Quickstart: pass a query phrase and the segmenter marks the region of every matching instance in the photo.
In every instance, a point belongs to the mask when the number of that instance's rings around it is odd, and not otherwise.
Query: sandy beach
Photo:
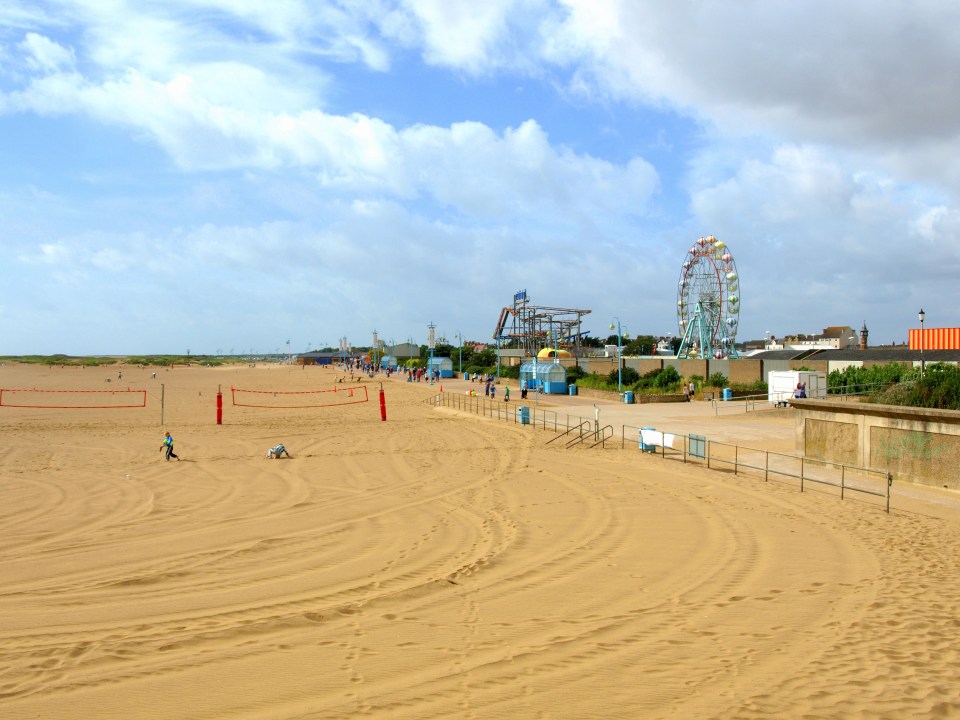
[[[394,378],[382,382],[389,419],[382,423],[378,399],[382,378],[357,384],[333,369],[270,366],[172,369],[48,368],[7,363],[0,371],[0,387],[7,389],[146,389],[146,407],[92,410],[0,407],[0,716],[4,718],[564,718],[959,718],[960,497],[937,489],[898,486],[891,514],[870,502],[671,462],[629,448],[558,448],[543,430],[436,407],[427,401],[438,388]],[[603,413],[679,432],[703,430],[756,447],[792,451],[793,424],[784,412],[718,419],[708,403],[658,407],[605,404]],[[261,391],[282,410],[233,406],[230,387]],[[543,398],[544,404],[586,415],[594,400]],[[171,431],[180,460],[166,462],[160,448],[164,431]],[[294,458],[265,460],[266,449],[282,441]],[[368,402],[345,402],[342,389],[363,386]],[[217,388],[224,392],[223,426],[215,425]],[[282,395],[339,388],[336,395]],[[463,392],[462,381],[453,381],[444,392]]]

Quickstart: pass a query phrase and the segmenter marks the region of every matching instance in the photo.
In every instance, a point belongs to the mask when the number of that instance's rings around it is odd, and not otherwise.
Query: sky
[[[535,305],[589,310],[583,329],[603,338],[616,318],[625,334],[677,335],[677,291],[687,252],[701,235],[725,241],[740,277],[739,341],[867,324],[871,344],[903,343],[923,307],[928,327],[960,327],[960,6],[953,0],[809,0],[804,3],[706,0],[169,0],[4,0],[0,19],[0,354],[258,353],[371,344],[374,329],[384,341],[425,343],[430,323],[447,340],[491,342],[500,311],[523,289]]]

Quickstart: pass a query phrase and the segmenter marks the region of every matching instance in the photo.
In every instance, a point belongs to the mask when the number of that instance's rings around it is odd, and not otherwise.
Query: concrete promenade
[[[620,437],[623,426],[634,427],[653,427],[662,432],[687,435],[693,433],[706,436],[709,440],[723,442],[761,450],[795,454],[795,412],[792,408],[745,411],[743,402],[720,403],[718,414],[712,402],[625,404],[617,400],[616,394],[612,394],[610,400],[566,395],[550,395],[529,393],[526,401],[521,401],[518,380],[501,380],[497,388],[497,402],[502,404],[505,384],[510,384],[510,406],[526,405],[537,410],[557,413],[562,424],[566,415],[593,421],[595,417],[595,409],[600,408],[600,426],[612,425],[616,439]],[[472,388],[482,398],[484,385],[455,378],[444,378],[441,383],[444,392],[463,394]],[[636,436],[627,435],[635,441]]]

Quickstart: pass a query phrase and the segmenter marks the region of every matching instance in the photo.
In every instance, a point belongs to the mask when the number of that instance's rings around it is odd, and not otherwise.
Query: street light
[[[462,377],[462,333],[458,330],[457,336],[458,338],[459,367],[459,372]]]
[[[614,317],[615,325],[612,322],[609,327],[610,330],[616,330],[617,334],[617,351],[618,373],[618,393],[622,394],[622,360],[621,356],[622,350],[622,341],[620,321],[618,317]]]
[[[923,379],[925,370],[923,354],[924,342],[924,331],[923,327],[925,318],[925,311],[921,308],[918,314],[920,324],[921,328],[920,345],[921,373],[921,379]]]

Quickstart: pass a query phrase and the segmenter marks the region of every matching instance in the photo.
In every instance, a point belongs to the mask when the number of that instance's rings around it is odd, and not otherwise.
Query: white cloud
[[[491,52],[506,31],[506,11],[517,5],[513,0],[498,0],[476,4],[461,4],[446,2],[442,0],[409,0],[407,6],[416,17],[422,30],[425,58],[428,62],[451,66],[471,72],[486,69],[490,61]]]
[[[727,241],[741,272],[745,315],[740,320],[753,324],[750,314],[803,321],[812,328],[856,321],[848,316],[853,308],[887,331],[900,305],[922,302],[926,284],[960,273],[960,251],[957,213],[920,196],[910,196],[886,179],[864,171],[849,171],[856,158],[843,155],[829,159],[824,152],[809,147],[779,146],[765,159],[745,159],[729,176],[693,190],[691,207],[701,227]],[[954,302],[956,292],[950,282],[938,291],[942,302]],[[804,330],[793,326],[780,329],[780,333]]]
[[[314,170],[322,186],[338,191],[384,192],[399,197],[427,196],[468,214],[501,217],[518,214],[536,214],[549,206],[555,212],[587,215],[626,204],[642,208],[658,186],[656,173],[646,161],[635,159],[624,167],[554,147],[538,124],[530,120],[500,136],[479,122],[458,123],[449,128],[418,126],[400,131],[375,118],[357,114],[347,117],[310,110],[295,114],[273,113],[258,106],[240,107],[228,101],[240,86],[259,88],[268,80],[254,69],[207,66],[199,79],[182,73],[162,84],[134,71],[95,86],[74,73],[51,74],[34,80],[29,88],[12,96],[17,107],[47,114],[80,110],[107,124],[118,124],[151,136],[185,169],[306,167]],[[235,76],[232,85],[213,82],[220,72]]]
[[[21,45],[25,53],[25,59],[27,66],[34,70],[45,72],[49,72],[72,68],[76,59],[72,49],[66,48],[44,36],[29,31]]]
[[[45,264],[50,265],[59,264],[69,259],[70,253],[67,247],[61,243],[42,243],[36,249],[35,253],[19,255],[19,261],[30,264]]]
[[[582,92],[667,105],[716,125],[729,134],[764,132],[798,142],[824,142],[889,154],[896,168],[910,168],[920,177],[951,180],[955,193],[960,186],[960,93],[960,81],[954,70],[960,63],[960,5],[947,1],[905,5],[873,3],[866,0],[838,3],[827,0],[790,5],[779,3],[637,3],[630,0],[565,0],[570,14],[559,24],[544,56],[552,62],[576,68],[570,84]],[[923,153],[932,146],[926,169],[910,162],[910,153]]]
[[[69,131],[155,146],[172,159],[174,167],[125,169],[132,188],[75,186],[98,148],[83,148],[60,164],[32,169],[28,160],[0,191],[0,210],[24,275],[10,278],[39,306],[55,278],[70,279],[92,308],[106,283],[155,308],[168,304],[198,328],[236,310],[217,298],[231,285],[256,288],[264,306],[240,297],[246,316],[276,318],[295,326],[304,307],[338,304],[344,328],[368,326],[370,316],[400,334],[414,316],[426,323],[439,306],[470,320],[526,286],[539,302],[592,306],[598,316],[625,312],[623,304],[641,305],[650,328],[672,329],[675,280],[685,247],[696,236],[713,232],[730,243],[741,270],[747,333],[752,313],[804,318],[804,328],[857,321],[844,315],[854,303],[894,319],[896,302],[909,302],[931,277],[945,306],[960,305],[952,279],[960,269],[960,223],[955,199],[960,192],[959,5],[938,1],[904,7],[856,0],[846,3],[638,3],[631,0],[504,0],[467,4],[428,0],[340,1],[173,0],[162,4],[117,0],[50,0],[38,12],[28,3],[0,8],[0,113],[12,129],[29,113],[69,119]],[[456,102],[425,84],[438,73],[487,99],[502,85],[536,87],[557,104],[514,113]],[[654,139],[631,147],[623,119],[636,109],[635,130]],[[622,144],[596,141],[597,124],[613,127]],[[22,191],[30,182],[43,188],[35,199]],[[366,93],[353,91],[372,76],[377,80]],[[518,96],[498,95],[508,111]],[[199,293],[208,314],[194,311]]]

